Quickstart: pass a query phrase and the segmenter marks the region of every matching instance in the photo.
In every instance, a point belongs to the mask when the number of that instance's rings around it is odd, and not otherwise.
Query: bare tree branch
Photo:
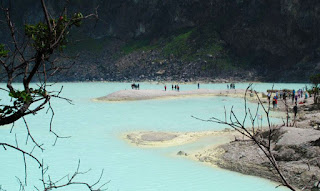
[[[269,103],[268,108],[265,108],[256,90],[255,93],[258,103],[257,109],[254,117],[250,110],[247,106],[247,93],[252,84],[251,83],[245,91],[244,100],[244,118],[241,123],[234,111],[232,106],[229,117],[229,121],[227,121],[226,112],[225,113],[225,120],[221,120],[215,117],[212,117],[208,120],[201,119],[193,116],[192,117],[199,120],[207,122],[211,122],[226,125],[232,128],[255,143],[264,154],[264,155],[268,160],[274,169],[276,174],[278,175],[282,183],[282,185],[288,188],[293,191],[296,191],[287,180],[280,168],[277,161],[273,155],[271,146],[272,126],[270,122],[269,114],[270,110],[270,100]],[[255,120],[258,114],[260,104],[264,112],[267,117],[268,125],[268,139],[266,143],[260,138],[256,136],[255,124]],[[247,116],[249,112],[251,124],[251,132],[245,125],[247,120]]]
[[[25,179],[23,184],[21,180],[17,178],[21,191],[25,190],[27,183],[28,176],[27,169],[27,157],[29,157],[38,163],[42,174],[41,180],[43,184],[43,190],[48,191],[54,189],[62,188],[71,185],[78,185],[86,187],[91,191],[102,191],[105,184],[97,188],[103,174],[103,170],[97,182],[92,184],[74,180],[77,176],[88,173],[79,171],[80,165],[80,160],[77,169],[66,183],[58,184],[68,176],[64,177],[58,181],[53,182],[49,174],[47,174],[49,167],[42,162],[40,157],[33,155],[33,151],[37,148],[44,152],[44,147],[33,136],[26,119],[25,116],[30,115],[35,115],[38,111],[43,110],[46,106],[52,113],[49,130],[55,137],[54,146],[58,139],[71,137],[69,136],[61,136],[56,133],[52,127],[54,115],[54,111],[51,102],[51,98],[56,98],[64,100],[72,105],[72,100],[62,97],[61,94],[63,87],[58,91],[47,92],[47,87],[52,85],[47,84],[48,79],[59,71],[71,68],[61,64],[56,63],[60,57],[60,53],[67,42],[67,36],[71,27],[79,25],[83,19],[94,18],[98,20],[97,8],[94,13],[84,16],[80,13],[77,13],[68,18],[53,18],[50,14],[44,0],[40,0],[45,21],[34,24],[26,24],[24,32],[19,33],[18,27],[16,28],[11,16],[11,1],[9,1],[9,6],[5,8],[2,1],[2,10],[4,13],[9,34],[11,38],[6,46],[1,44],[1,51],[5,53],[0,55],[0,65],[4,70],[3,74],[1,73],[0,79],[6,79],[6,88],[0,88],[0,90],[9,94],[10,102],[0,106],[0,126],[9,124],[13,124],[9,132],[12,133],[15,121],[22,119],[25,125],[27,133],[25,142],[27,145],[30,138],[34,145],[30,153],[19,147],[17,136],[15,135],[15,146],[5,142],[0,143],[1,147],[6,150],[10,148],[22,154],[24,163]],[[19,90],[13,82],[20,80],[23,85],[23,90]],[[29,84],[33,81],[36,81],[38,87],[34,88]],[[66,7],[61,13],[61,15],[67,15]],[[61,55],[64,59],[67,57]],[[35,187],[36,190],[41,190],[39,189]]]
[[[23,154],[28,156],[35,160],[39,165],[41,167],[42,165],[38,159],[36,157],[29,153],[15,146],[11,145],[7,143],[0,143],[1,147],[2,145],[4,149],[7,150],[6,146],[7,147],[8,147],[20,152]]]

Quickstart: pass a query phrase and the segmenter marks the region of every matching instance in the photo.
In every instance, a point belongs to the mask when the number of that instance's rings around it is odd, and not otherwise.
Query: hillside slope
[[[99,5],[99,15],[104,22],[87,21],[80,30],[74,31],[70,39],[79,39],[80,43],[76,45],[70,45],[67,50],[68,54],[81,53],[76,65],[67,73],[56,77],[57,80],[149,80],[177,80],[182,79],[186,81],[206,78],[213,79],[219,78],[235,80],[239,79],[250,80],[275,81],[307,81],[310,75],[320,71],[320,1],[308,0],[177,0],[110,0],[106,1],[98,0],[87,1],[81,0],[70,0],[69,12],[79,10],[84,13],[88,13]],[[24,22],[37,22],[41,20],[41,7],[37,0],[16,0],[13,6],[14,19],[18,27],[22,26]],[[64,5],[64,1],[48,0],[47,5],[54,16]],[[1,30],[0,37],[4,42],[7,38],[5,30]]]

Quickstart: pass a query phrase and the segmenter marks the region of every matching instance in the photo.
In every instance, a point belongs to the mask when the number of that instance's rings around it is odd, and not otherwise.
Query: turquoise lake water
[[[53,135],[49,133],[50,113],[46,115],[46,109],[40,112],[35,116],[27,116],[27,120],[31,131],[35,139],[44,144],[46,150],[42,153],[38,150],[33,151],[35,155],[43,157],[45,163],[49,165],[49,171],[51,178],[56,180],[69,173],[73,173],[77,166],[78,160],[81,159],[81,170],[93,169],[88,173],[79,177],[78,181],[95,182],[99,177],[101,169],[105,169],[102,182],[111,181],[107,184],[108,190],[125,191],[178,191],[207,191],[212,190],[227,191],[231,190],[242,191],[282,191],[286,188],[275,188],[276,184],[266,180],[229,171],[210,167],[204,164],[181,157],[175,155],[179,150],[202,147],[201,143],[196,143],[166,148],[140,148],[132,146],[121,138],[124,133],[134,131],[181,131],[185,132],[190,131],[223,130],[226,126],[210,123],[202,122],[191,117],[192,115],[206,119],[212,116],[224,118],[223,107],[226,106],[229,110],[233,104],[236,113],[243,114],[243,100],[238,98],[222,97],[198,97],[175,99],[167,99],[110,103],[94,102],[90,99],[100,97],[122,89],[130,89],[130,83],[99,83],[67,83],[54,85],[58,90],[61,85],[65,87],[61,95],[73,100],[74,106],[62,100],[54,100],[52,103],[55,113],[53,124],[54,130],[61,136],[73,136],[68,139],[60,139],[55,146],[51,146],[55,139]],[[24,181],[24,168],[22,155],[11,150],[0,149],[0,184],[4,190],[19,190],[19,186],[15,175]],[[32,142],[25,146],[26,131],[22,121],[16,123],[12,133],[9,133],[11,126],[0,127],[1,136],[0,140],[15,144],[15,133],[19,142],[19,146],[27,150],[32,150]],[[38,180],[41,172],[37,170],[35,162],[27,157],[28,169],[28,185],[25,190],[35,190],[34,185],[42,188]],[[293,89],[303,88],[306,84],[275,84],[274,89],[287,88]],[[226,89],[227,84],[200,84],[200,88],[213,89]],[[141,89],[163,89],[163,84],[140,83]],[[252,85],[256,91],[264,91],[272,88],[272,84],[260,83]],[[180,85],[180,91],[194,89],[196,84]],[[87,190],[82,187],[68,187],[66,190]],[[246,88],[248,83],[236,84],[236,88]],[[6,93],[0,92],[2,103],[6,101]],[[205,139],[204,143],[211,142]],[[171,83],[166,85],[171,88]],[[249,105],[255,107],[254,103]],[[5,84],[0,84],[2,88]]]

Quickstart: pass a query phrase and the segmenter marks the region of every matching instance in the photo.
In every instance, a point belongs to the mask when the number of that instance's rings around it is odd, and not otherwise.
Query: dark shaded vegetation
[[[121,62],[129,67],[130,64],[126,56],[131,55],[131,62],[141,62],[141,56],[137,56],[137,52],[145,52],[148,56],[147,60],[167,60],[168,63],[174,64],[179,60],[183,68],[191,64],[196,66],[192,67],[199,76],[186,75],[190,78],[210,77],[214,78],[239,77],[239,72],[253,73],[258,80],[264,81],[309,82],[309,76],[320,71],[320,35],[320,17],[318,11],[320,7],[320,2],[308,0],[290,0],[286,1],[270,0],[254,1],[256,0],[234,1],[210,0],[142,1],[117,0],[103,1],[93,0],[89,2],[82,0],[71,0],[69,4],[74,9],[80,9],[85,13],[99,4],[100,16],[106,23],[90,23],[78,32],[85,35],[79,45],[71,46],[71,53],[83,48],[87,51],[80,52],[89,62],[95,64],[88,65],[82,62],[82,67],[89,67],[92,72],[88,75],[76,70],[72,73],[78,73],[78,77],[71,77],[65,80],[76,79],[80,80],[87,79],[97,79],[102,78],[111,80],[123,80],[127,78],[126,71],[118,68],[117,63]],[[14,16],[17,25],[22,25],[25,21],[34,22],[40,20],[43,16],[37,13],[40,8],[34,5],[35,0],[24,1],[18,0],[15,8],[19,14]],[[63,1],[48,0],[48,6],[51,11],[63,6]],[[221,70],[228,71],[228,76],[218,76]],[[143,71],[136,75],[128,77],[137,80]],[[101,67],[110,68],[102,72],[97,69]],[[159,67],[147,69],[151,71],[159,71]],[[183,77],[180,73],[172,73],[171,75]],[[241,74],[240,78],[245,79],[248,74]],[[6,34],[2,33],[0,38],[5,39]],[[94,26],[96,30],[90,30]],[[154,67],[152,64],[147,67]]]

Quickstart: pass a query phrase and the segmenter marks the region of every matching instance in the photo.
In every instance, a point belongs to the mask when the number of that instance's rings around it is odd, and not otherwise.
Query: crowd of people
[[[227,85],[227,89],[235,89],[235,85],[236,84],[232,83],[229,85],[230,84]]]
[[[179,85],[173,85],[172,83],[172,90],[180,91],[180,89]],[[165,85],[165,89],[166,91],[166,87]]]
[[[172,84],[171,88],[172,86],[172,90],[179,91],[180,91],[180,86],[178,85],[174,85]],[[200,83],[197,83],[197,86],[199,90],[200,88]],[[165,92],[167,90],[167,86],[165,84],[164,88]]]
[[[180,91],[180,86],[178,84],[174,85],[172,84],[171,86],[172,90],[179,91]],[[137,84],[133,83],[132,85],[131,83],[131,88],[134,89],[135,89],[139,90],[140,88],[139,84]],[[228,83],[227,88],[230,89],[235,89],[235,85],[236,84],[232,83],[229,85]],[[200,89],[200,83],[197,83],[197,88]],[[165,92],[167,90],[167,86],[165,84],[164,88]]]
[[[267,93],[268,101],[272,103],[274,109],[276,109],[278,105],[278,101],[282,99],[285,100],[291,100],[291,103],[295,105],[294,106],[293,110],[296,116],[297,110],[297,104],[303,104],[307,98],[311,97],[311,96],[307,90],[308,90],[307,87],[303,89],[294,90],[290,90],[286,89],[282,90],[268,90],[268,95]],[[174,85],[172,83],[171,87],[172,91],[174,90],[179,92],[180,91],[180,87],[178,84]],[[227,84],[227,89],[235,89],[235,84],[233,83],[229,84]],[[131,84],[132,89],[140,89],[140,85],[138,84]],[[197,83],[197,88],[200,89],[200,85],[201,84]],[[167,90],[167,86],[165,84],[164,88],[165,92]],[[300,100],[300,102],[297,101],[302,98],[303,98],[304,98],[304,100]],[[273,96],[272,99],[271,101],[271,96]]]
[[[267,97],[268,95],[268,100],[271,101],[271,93],[275,93],[272,100],[273,108],[277,108],[277,105],[278,99],[282,99],[284,100],[291,99],[292,105],[293,103],[297,104],[298,103],[298,99],[302,98],[307,99],[310,97],[308,91],[304,91],[303,89],[298,89],[300,90],[287,90],[273,91],[269,91]],[[303,104],[305,102],[301,101],[300,100],[299,104]]]
[[[272,104],[274,109],[276,109],[278,104],[278,101],[281,100],[288,101],[286,100],[291,100],[291,103],[293,106],[292,110],[294,114],[294,116],[295,118],[298,112],[298,104],[304,104],[309,97],[311,97],[311,96],[307,90],[307,88],[303,89],[293,90],[279,90],[281,91],[273,90],[269,90],[267,96],[270,103],[271,101],[271,97],[274,92],[274,95],[272,99]]]
[[[131,88],[134,89],[139,90],[140,89],[140,85],[138,84],[133,83],[132,85],[131,83]]]

